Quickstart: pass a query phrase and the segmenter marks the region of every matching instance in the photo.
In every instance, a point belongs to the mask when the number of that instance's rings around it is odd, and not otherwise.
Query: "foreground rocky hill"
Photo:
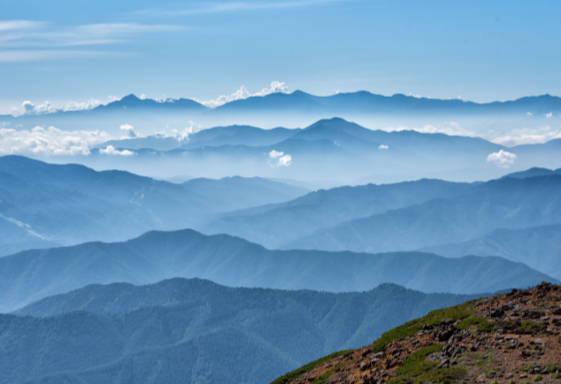
[[[339,352],[307,365],[276,380],[274,384],[321,383],[530,383],[561,383],[561,287],[545,283],[526,291],[514,290],[507,294],[469,302],[458,306],[431,312],[427,316],[409,322],[384,334],[372,344],[361,349]]]

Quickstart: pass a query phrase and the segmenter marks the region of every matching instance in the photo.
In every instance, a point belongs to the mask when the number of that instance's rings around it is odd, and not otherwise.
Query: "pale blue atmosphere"
[[[561,3],[557,1],[415,1],[355,0],[203,1],[73,1],[3,0],[0,8],[0,112],[10,113],[24,101],[63,103],[95,99],[103,101],[133,92],[157,98],[182,96],[205,100],[231,93],[243,85],[255,93],[275,81],[284,82],[291,90],[302,89],[319,95],[364,89],[383,94],[401,93],[443,98],[462,98],[481,101],[513,98],[544,93],[561,94],[561,51],[558,46],[561,36]]]

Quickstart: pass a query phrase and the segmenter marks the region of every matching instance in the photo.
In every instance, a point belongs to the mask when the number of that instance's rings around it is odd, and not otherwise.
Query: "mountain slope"
[[[478,185],[466,194],[447,199],[437,199],[421,204],[391,211],[365,218],[350,221],[316,233],[285,245],[290,248],[337,250],[343,249],[368,252],[415,249],[453,242],[460,242],[482,236],[498,228],[513,229],[557,223],[561,210],[561,176],[555,175],[542,177],[522,178],[506,178],[492,181]]]
[[[151,232],[132,240],[119,243],[91,243],[70,247],[27,251],[0,259],[0,311],[10,311],[47,296],[72,290],[94,283],[129,282],[137,284],[146,284],[173,277],[199,277],[232,286],[265,287],[287,289],[312,289],[336,292],[363,291],[383,283],[388,282],[427,292],[473,293],[490,292],[515,287],[525,287],[550,278],[523,265],[496,258],[469,257],[449,259],[427,253],[409,252],[372,255],[347,252],[334,253],[318,251],[272,251],[240,239],[224,235],[206,236],[191,230],[172,232]]]
[[[205,129],[189,135],[189,139],[184,145],[185,148],[218,147],[228,145],[243,145],[256,147],[273,145],[287,139],[297,133],[298,129],[277,128],[271,129],[263,129],[251,126],[237,125],[216,127]]]
[[[245,178],[237,176],[218,179],[210,179],[202,178],[192,179],[182,184],[184,188],[191,193],[199,196],[210,202],[211,202],[213,211],[219,211],[223,212],[244,209],[251,207],[284,202],[297,198],[307,193],[308,190],[282,182],[257,177]]]
[[[218,108],[217,112],[253,112],[257,111],[266,112],[280,111],[297,113],[306,111],[313,112],[335,113],[350,112],[373,113],[462,113],[477,114],[500,113],[544,113],[561,110],[561,98],[549,95],[532,96],[504,102],[477,103],[455,99],[437,99],[423,98],[398,94],[387,96],[375,94],[365,91],[352,92],[326,96],[317,96],[298,90],[289,94],[283,93],[276,93],[260,97],[251,97],[246,99],[233,101]]]
[[[36,232],[30,227],[24,223],[0,214],[0,256],[14,253],[26,248],[42,248],[55,246],[55,244],[41,234]]]
[[[0,157],[0,225],[11,228],[11,234],[0,237],[0,255],[28,248],[52,244],[71,244],[94,240],[123,240],[153,229],[176,229],[198,225],[220,212],[291,199],[305,192],[299,189],[279,182],[262,179],[237,178],[211,181],[195,181],[179,185],[119,171],[98,172],[80,165],[56,165],[16,156]]]
[[[184,98],[176,99],[169,99],[161,101],[147,98],[140,98],[134,94],[129,94],[118,100],[113,101],[106,104],[95,107],[93,111],[98,113],[103,112],[128,111],[131,110],[166,110],[203,111],[207,109],[205,106],[193,100]],[[83,113],[86,111],[80,111]]]
[[[386,333],[371,345],[354,351],[344,351],[309,364],[274,381],[275,384],[320,383],[450,383],[527,383],[531,382],[560,383],[561,377],[561,287],[543,284],[528,291],[514,291],[508,294],[469,302],[459,306],[435,311],[426,316],[407,323]]]
[[[537,167],[534,167],[527,170],[518,172],[511,173],[504,176],[506,178],[526,178],[557,175],[561,174],[561,169],[554,170],[550,169]]]
[[[439,307],[463,302],[469,297],[446,294],[425,294],[392,285],[384,285],[368,292],[335,294],[306,291],[286,291],[222,287],[208,281],[172,279],[149,286],[134,286],[127,284],[113,284],[105,286],[90,286],[68,294],[49,298],[27,308],[18,315],[0,315],[0,383],[118,383],[140,382],[148,384],[192,383],[209,382],[215,383],[268,382],[278,375],[324,353],[361,345],[390,327]],[[30,317],[30,313],[43,318]]]
[[[438,198],[446,198],[459,195],[473,188],[470,184],[448,182],[437,180],[420,180],[411,182],[383,185],[376,185],[372,184],[353,187],[342,187],[317,191],[284,203],[235,212],[224,215],[206,225],[205,230],[212,233],[228,233],[248,239],[270,247],[276,247],[306,235],[323,228],[327,228],[349,220],[369,216],[391,210],[421,203]]]
[[[460,243],[437,246],[425,249],[425,251],[432,252],[448,257],[458,257],[475,254],[485,256],[498,256],[510,260],[523,263],[537,270],[550,275],[558,279],[561,278],[561,224],[551,225],[512,230],[500,229],[492,232],[480,238]]]

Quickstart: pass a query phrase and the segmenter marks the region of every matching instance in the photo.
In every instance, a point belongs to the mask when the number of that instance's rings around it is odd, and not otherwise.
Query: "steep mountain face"
[[[335,294],[306,291],[283,291],[223,287],[207,281],[175,279],[148,286],[118,284],[90,286],[64,295],[52,297],[25,308],[17,315],[0,315],[0,337],[3,347],[0,351],[0,383],[118,383],[140,382],[148,384],[165,383],[255,383],[268,382],[283,372],[321,355],[342,348],[356,347],[391,327],[433,309],[464,302],[469,297],[446,294],[425,294],[392,285],[384,285],[368,292]]]
[[[460,242],[479,237],[499,228],[514,229],[557,223],[561,214],[561,176],[554,176],[523,178],[506,178],[485,183],[478,185],[468,193],[449,199],[437,199],[421,204],[391,211],[361,219],[353,220],[313,234],[284,246],[294,248],[334,250],[348,250],[370,252],[383,252],[389,250],[398,250],[415,249],[453,242]]]
[[[151,232],[136,239],[119,243],[91,243],[70,247],[27,251],[0,259],[0,311],[11,311],[44,297],[65,292],[95,283],[128,282],[139,284],[151,283],[171,277],[204,278],[231,286],[264,287],[286,289],[311,289],[335,292],[364,291],[383,283],[393,283],[427,292],[473,293],[490,292],[515,287],[526,287],[551,278],[524,265],[493,257],[470,257],[450,259],[426,253],[415,252],[393,253],[375,255],[346,252],[333,253],[318,251],[272,251],[240,239],[224,235],[206,236],[191,230],[172,232]]]
[[[559,279],[561,278],[561,225],[556,225],[541,226],[514,230],[500,229],[492,232],[480,238],[460,243],[443,245],[424,249],[425,251],[432,252],[448,257],[459,257],[467,255],[497,256],[517,262],[521,262],[537,270]]]
[[[212,233],[229,233],[271,247],[277,247],[322,229],[331,227],[350,220],[382,213],[389,210],[402,208],[436,199],[454,197],[473,189],[473,185],[465,183],[455,183],[436,180],[421,180],[417,181],[383,185],[368,185],[352,187],[342,187],[313,192],[288,202],[235,212],[224,215],[206,225],[203,229]]]
[[[56,244],[70,244],[93,240],[124,240],[152,229],[175,229],[200,225],[217,213],[230,209],[237,209],[292,199],[304,193],[301,189],[278,182],[261,179],[238,178],[205,182],[200,180],[178,185],[119,171],[98,172],[80,165],[55,165],[15,156],[0,157],[0,224],[7,229],[0,238],[0,255],[30,248]]]
[[[459,306],[431,312],[426,316],[407,323],[384,334],[371,345],[357,350],[340,352],[309,364],[274,381],[275,384],[320,383],[450,383],[528,383],[532,382],[561,383],[561,287],[543,284],[528,291],[513,291],[508,294],[466,303]]]

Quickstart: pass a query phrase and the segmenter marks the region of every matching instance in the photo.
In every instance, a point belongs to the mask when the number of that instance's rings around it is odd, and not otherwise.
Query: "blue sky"
[[[103,100],[133,92],[153,97],[193,97],[205,101],[234,91],[242,85],[255,92],[275,80],[285,82],[291,90],[300,89],[319,94],[362,89],[385,94],[398,92],[433,97],[460,97],[477,100],[506,99],[531,94],[561,94],[561,2],[544,0],[523,1],[367,0],[242,0],[238,1],[100,0],[2,0],[0,4],[0,111],[5,112],[27,100],[58,103],[93,99]]]

